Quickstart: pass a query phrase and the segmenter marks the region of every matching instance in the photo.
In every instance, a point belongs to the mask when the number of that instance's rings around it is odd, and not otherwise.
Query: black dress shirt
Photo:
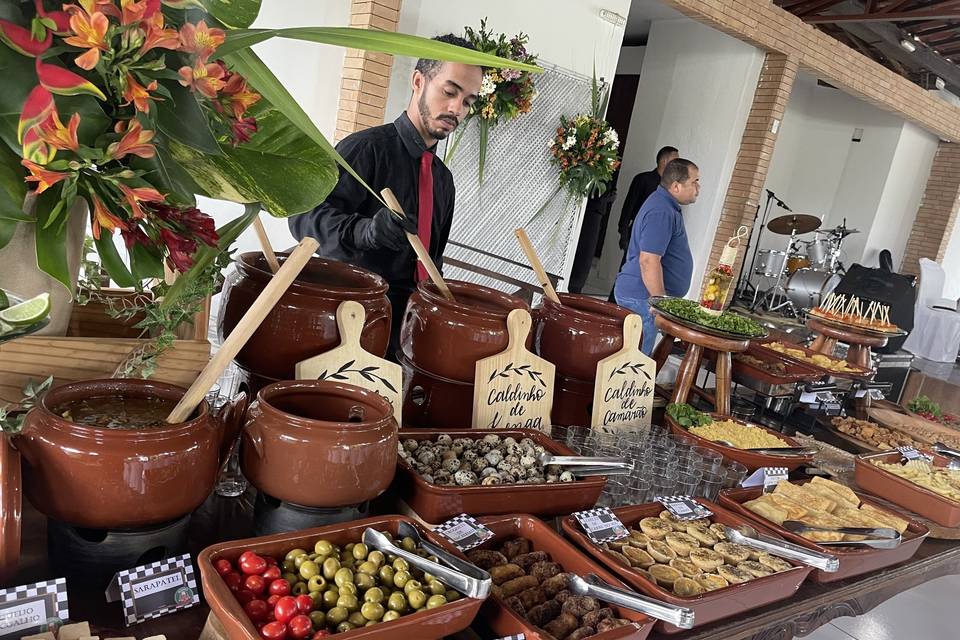
[[[338,183],[325,201],[312,210],[289,219],[289,228],[297,240],[310,235],[319,241],[318,255],[356,265],[379,274],[389,282],[394,318],[403,315],[406,299],[415,288],[416,256],[412,248],[406,245],[398,251],[358,249],[354,244],[354,227],[361,218],[372,218],[383,206],[361,184],[341,168]],[[392,123],[360,131],[345,138],[337,146],[338,151],[355,171],[378,194],[385,187],[391,188],[411,223],[408,227],[416,230],[419,206],[418,189],[421,156],[428,148],[407,115],[403,113]],[[439,158],[434,157],[432,164],[434,199],[429,252],[439,269],[450,230],[454,207],[455,192],[452,174]]]
[[[618,227],[621,238],[621,246],[625,245],[623,239],[629,239],[633,222],[640,208],[649,196],[656,191],[660,184],[661,178],[655,167],[653,170],[637,174],[633,179],[630,186],[620,215]]]

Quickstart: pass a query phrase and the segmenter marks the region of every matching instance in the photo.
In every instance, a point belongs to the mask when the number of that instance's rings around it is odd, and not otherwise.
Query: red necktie
[[[421,157],[419,178],[418,199],[419,206],[418,211],[418,236],[429,253],[433,210],[433,191],[432,160],[434,156],[430,151],[425,151]],[[417,266],[417,282],[428,279],[428,274],[423,264],[418,261]]]

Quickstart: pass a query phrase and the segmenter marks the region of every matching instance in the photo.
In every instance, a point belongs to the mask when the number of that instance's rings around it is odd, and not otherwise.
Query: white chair
[[[917,298],[915,306],[914,328],[904,343],[902,348],[918,356],[932,361],[952,363],[956,361],[960,347],[960,315],[957,311],[957,301],[942,298],[945,276],[945,272],[939,264],[926,258],[921,258],[919,262],[921,271]]]

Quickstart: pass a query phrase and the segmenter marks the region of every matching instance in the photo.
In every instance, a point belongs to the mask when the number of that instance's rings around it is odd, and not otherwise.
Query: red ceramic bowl
[[[557,374],[555,378],[555,390],[551,414],[551,421],[553,425],[570,426],[587,426],[591,424],[593,403],[594,385],[593,379],[585,381],[571,378]]]
[[[960,503],[893,474],[874,465],[873,461],[888,463],[897,463],[901,458],[900,452],[885,452],[858,456],[855,460],[855,478],[857,485],[863,489],[892,502],[945,527],[960,527]],[[938,467],[946,467],[949,459],[926,450],[927,455],[934,456],[933,464]]]
[[[812,568],[795,564],[793,569],[743,583],[729,586],[694,597],[680,597],[644,576],[631,567],[625,566],[606,550],[592,542],[582,531],[580,526],[572,516],[568,516],[561,521],[564,534],[613,572],[627,584],[657,599],[679,606],[688,607],[694,611],[696,627],[791,597],[810,573]],[[643,518],[657,516],[664,508],[659,502],[641,505],[623,507],[612,510],[625,525],[632,527]],[[696,500],[713,512],[712,521],[734,526],[745,523],[746,519],[705,500]],[[661,621],[656,625],[659,632],[671,634],[685,631],[669,623]]]
[[[387,515],[313,529],[215,544],[203,550],[197,557],[205,598],[211,610],[223,625],[230,640],[261,640],[259,633],[212,564],[221,557],[234,562],[245,550],[251,550],[260,555],[281,558],[289,551],[296,548],[312,548],[317,540],[324,538],[340,546],[360,540],[365,529],[371,527],[398,536],[399,522],[405,522],[417,526],[424,538],[452,552],[457,551],[444,539],[405,517]],[[336,638],[346,640],[438,640],[467,628],[480,610],[481,600],[470,598],[462,598],[437,608],[406,615],[396,620],[337,634]]]
[[[398,359],[403,369],[403,386],[402,390],[403,404],[402,414],[404,422],[401,426],[418,428],[469,427],[472,423],[472,416],[474,384],[441,378],[419,368],[400,354]]]
[[[818,373],[822,376],[827,376],[844,379],[859,379],[868,380],[873,378],[875,372],[855,365],[851,363],[846,364],[852,368],[856,368],[856,372],[839,372],[824,368],[814,364],[782,353],[769,348],[768,343],[752,342],[749,350],[758,357],[776,357],[802,365]],[[823,355],[801,345],[790,343],[790,348],[801,350],[808,356]],[[831,360],[841,360],[832,356]]]

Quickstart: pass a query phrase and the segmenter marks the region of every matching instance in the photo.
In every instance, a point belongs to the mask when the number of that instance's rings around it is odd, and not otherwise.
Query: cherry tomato
[[[268,583],[273,580],[279,579],[282,575],[279,567],[275,565],[271,565],[264,571],[263,576],[264,580]]]
[[[263,577],[256,575],[248,575],[244,581],[244,586],[255,594],[259,595],[259,594],[263,593],[266,587],[266,582]]]
[[[278,563],[277,559],[271,556],[265,556],[264,558],[268,566],[268,567],[273,566],[278,566],[279,563]]]
[[[260,622],[265,620],[269,611],[267,603],[262,600],[257,599],[247,602],[244,606],[244,610],[250,619],[255,622]]]
[[[313,599],[308,595],[300,595],[295,597],[295,598],[299,613],[306,615],[310,613],[313,609]]]
[[[232,563],[228,560],[224,558],[219,558],[221,559],[216,560],[214,564],[215,568],[219,575],[223,576],[233,571],[233,567]]]
[[[308,616],[304,615],[297,615],[288,622],[289,636],[294,639],[304,639],[309,637],[313,629],[312,622]]]
[[[255,554],[251,554],[247,556],[241,556],[239,563],[240,568],[243,573],[249,575],[260,575],[267,569],[267,564],[264,558]]]
[[[240,556],[238,558],[238,562],[247,558],[253,555],[256,555],[253,551],[249,550],[245,550],[247,551],[242,552]]]
[[[265,640],[284,640],[288,637],[286,624],[278,621],[267,623],[260,631],[261,637]]]
[[[282,596],[277,602],[274,608],[274,613],[276,620],[283,623],[287,623],[291,619],[298,614],[298,609],[296,599],[291,596]]]
[[[278,601],[282,596],[275,594],[271,595],[267,598],[267,602],[271,610],[273,609]]]
[[[322,638],[326,638],[332,635],[330,631],[325,629],[322,629],[315,632],[311,639],[312,640],[321,640]]]
[[[239,591],[242,587],[243,582],[243,578],[238,572],[231,572],[222,577],[229,589],[235,593]]]
[[[291,591],[290,583],[284,579],[278,579],[271,582],[268,587],[269,594],[284,596],[289,595]]]
[[[243,605],[257,598],[258,594],[255,593],[248,588],[240,589],[235,595],[238,602]]]

